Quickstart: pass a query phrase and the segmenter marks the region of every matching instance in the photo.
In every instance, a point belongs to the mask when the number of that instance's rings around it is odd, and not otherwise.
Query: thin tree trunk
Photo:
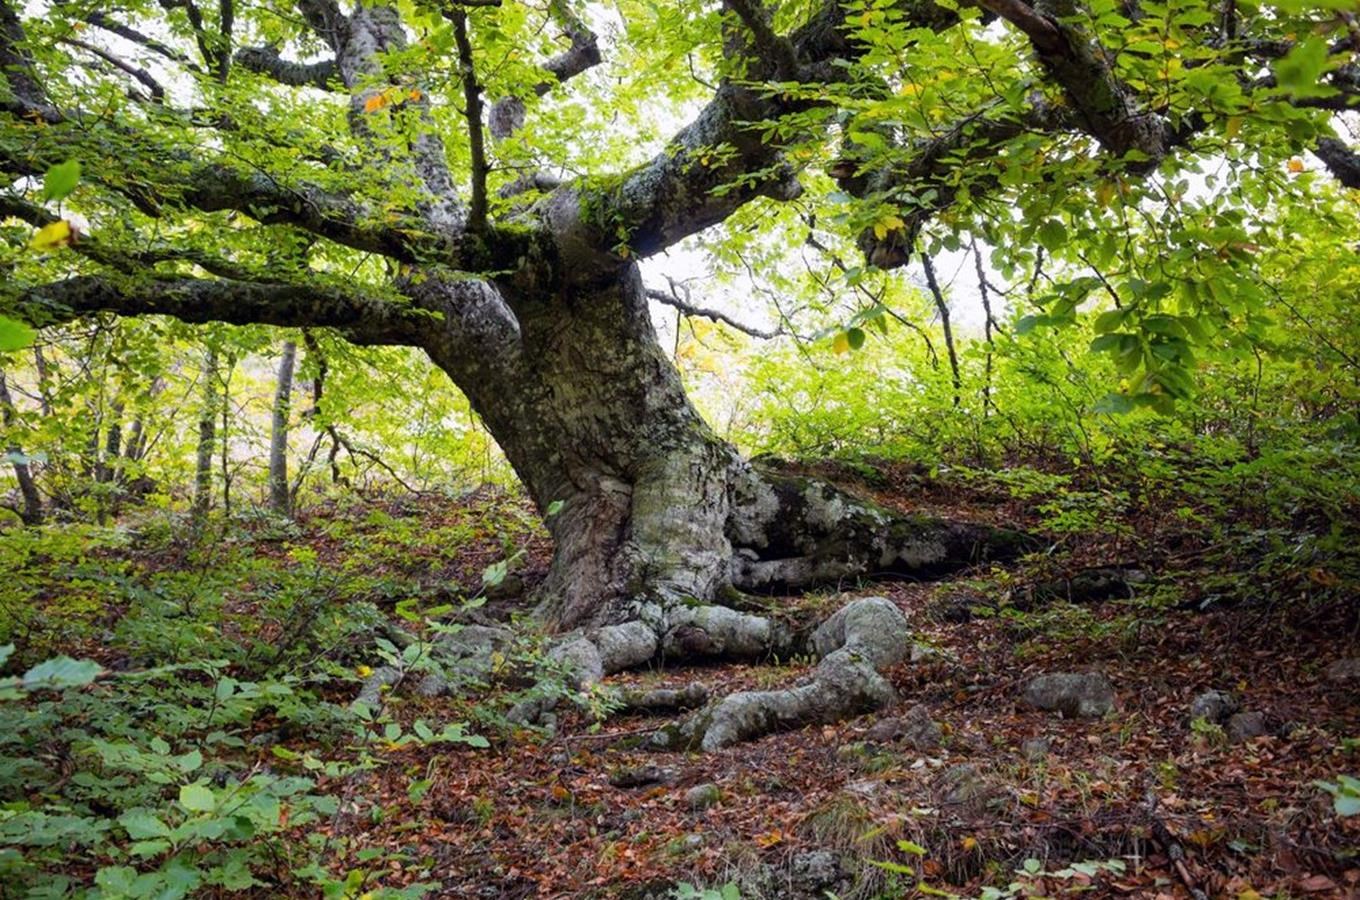
[[[192,507],[192,518],[196,529],[202,529],[212,502],[213,460],[216,437],[216,420],[219,401],[219,365],[216,348],[206,350],[201,371],[203,390],[199,419],[195,485]]]
[[[21,520],[27,525],[37,525],[42,523],[43,513],[42,501],[26,457],[17,441],[10,441],[6,447],[11,459],[23,504],[22,508],[19,512]],[[5,373],[0,370],[0,422],[8,431],[14,427],[16,412],[6,381]]]
[[[288,474],[288,441],[291,394],[297,345],[291,340],[284,343],[279,364],[271,427],[269,467],[269,482],[270,504],[274,512],[282,516],[291,515],[291,507]]]
[[[222,481],[223,513],[227,517],[231,516],[232,486],[233,478],[230,467],[230,448],[229,443],[231,407],[230,392],[231,382],[237,361],[235,354],[228,354],[225,373],[222,379],[222,393],[219,401],[221,423],[218,445],[220,456],[220,465]]]
[[[953,335],[949,308],[938,283],[932,261],[928,255],[922,253],[921,257],[928,286],[941,321],[951,372],[953,391],[953,406],[957,408],[960,404],[962,386],[959,363]]]
[[[987,417],[993,409],[992,392],[994,341],[993,335],[995,323],[990,300],[990,291],[983,264],[981,253],[974,240],[972,248],[981,301],[984,311],[984,334],[987,347],[985,358],[985,366],[983,392],[983,417]]]

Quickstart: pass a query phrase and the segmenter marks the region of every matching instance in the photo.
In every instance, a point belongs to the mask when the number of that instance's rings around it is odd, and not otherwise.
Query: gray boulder
[[[721,798],[721,792],[717,785],[712,783],[703,783],[692,787],[686,791],[685,797],[687,805],[692,809],[697,811],[707,809],[717,804]]]
[[[846,875],[836,854],[828,850],[813,850],[795,854],[790,863],[790,876],[791,886],[798,895],[807,896],[825,896],[823,892],[836,890],[845,879]]]
[[[1024,689],[1023,698],[1029,705],[1042,710],[1058,712],[1067,718],[1099,718],[1115,708],[1115,695],[1112,685],[1102,673],[1052,673],[1039,676],[1031,680]]]

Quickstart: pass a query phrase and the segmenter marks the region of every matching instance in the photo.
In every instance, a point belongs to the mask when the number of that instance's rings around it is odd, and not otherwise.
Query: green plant
[[[1336,782],[1320,780],[1314,782],[1315,785],[1325,791],[1333,797],[1333,808],[1338,816],[1345,817],[1360,815],[1360,779],[1347,775],[1339,775]]]

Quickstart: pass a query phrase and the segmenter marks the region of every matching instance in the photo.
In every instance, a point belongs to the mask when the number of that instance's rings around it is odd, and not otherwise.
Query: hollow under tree
[[[1155,11],[1162,46],[1134,46],[1118,36],[1152,20],[1136,1],[980,0],[975,5],[912,0],[697,4],[591,7],[547,0],[546,10],[488,0],[341,7],[333,0],[250,8],[160,0],[105,11],[82,1],[56,4],[37,20],[0,1],[0,173],[0,214],[42,229],[63,219],[31,195],[49,167],[75,158],[86,172],[72,203],[91,225],[54,256],[22,260],[3,295],[4,308],[43,326],[97,313],[334,329],[353,343],[420,347],[468,397],[547,520],[556,550],[538,611],[553,630],[579,633],[607,672],[667,656],[754,656],[787,649],[793,637],[774,622],[724,607],[734,591],[791,590],[861,574],[928,576],[1019,551],[1020,535],[983,526],[893,515],[822,482],[759,468],[714,435],[696,411],[651,326],[649,299],[690,305],[644,286],[639,263],[757,203],[839,205],[870,270],[903,267],[931,218],[1023,192],[1070,191],[1073,171],[1095,192],[1129,185],[1185,158],[1277,133],[1276,155],[1308,146],[1345,186],[1360,185],[1360,163],[1329,123],[1358,97],[1355,24],[1347,14],[1288,13],[1230,3]],[[577,174],[593,140],[611,141],[607,82],[580,77],[614,54],[643,59],[651,43],[667,62],[663,90],[696,61],[713,80],[707,99],[651,159],[605,174]],[[809,692],[764,706],[739,736],[881,700],[878,684],[840,690],[831,670]],[[892,623],[871,603],[830,622],[819,648],[868,672],[898,657],[855,637]],[[987,56],[983,76],[913,117],[892,104],[928,94],[918,76],[954,66],[946,52]],[[606,41],[590,25],[618,13],[625,23]],[[561,106],[579,84],[590,104]],[[820,177],[820,193],[798,199]]]

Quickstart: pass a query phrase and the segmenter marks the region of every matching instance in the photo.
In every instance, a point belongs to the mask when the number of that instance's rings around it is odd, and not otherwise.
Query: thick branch
[[[1328,170],[1343,186],[1353,189],[1360,189],[1360,156],[1339,139],[1328,137],[1319,140],[1313,152],[1324,164]]]
[[[352,342],[367,344],[419,345],[421,331],[429,328],[429,315],[411,308],[356,292],[344,291],[331,287],[185,278],[163,279],[130,279],[100,276],[77,276],[31,289],[19,298],[19,312],[39,326],[58,324],[95,312],[109,312],[124,316],[167,315],[195,324],[217,321],[236,325],[263,324],[287,327],[315,326],[337,328]]]
[[[756,50],[772,61],[775,75],[782,81],[792,81],[797,79],[799,70],[797,50],[788,38],[777,34],[770,25],[768,12],[758,0],[727,0],[727,6],[733,10],[751,33]]]
[[[814,101],[789,99],[784,95],[768,95],[729,81],[720,85],[713,100],[652,159],[617,178],[569,181],[539,204],[538,212],[556,239],[565,267],[578,271],[607,269],[609,262],[652,255],[690,235],[719,222],[759,195],[789,201],[802,193],[796,171],[783,160],[778,146],[764,139],[753,123],[766,122],[807,107]],[[807,77],[829,80],[845,78],[847,68],[833,63],[852,60],[864,51],[848,39],[842,3],[829,0],[788,38]],[[905,27],[947,28],[958,20],[953,13],[936,6],[931,0],[902,0],[897,4]],[[772,80],[776,73],[776,60],[755,59],[745,75],[748,83]]]
[[[336,62],[332,59],[309,64],[283,59],[275,48],[269,47],[241,48],[235,55],[236,62],[247,70],[265,75],[284,85],[302,87],[313,87],[323,90],[333,90],[339,73]]]

